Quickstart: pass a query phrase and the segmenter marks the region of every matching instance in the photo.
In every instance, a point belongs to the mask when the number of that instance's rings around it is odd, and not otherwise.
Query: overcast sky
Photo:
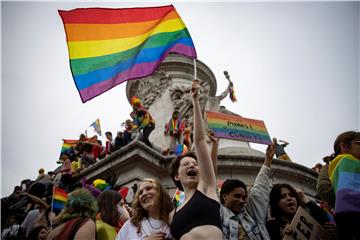
[[[286,150],[294,162],[310,167],[322,161],[322,157],[332,153],[333,142],[338,134],[347,130],[359,130],[359,12],[359,2],[282,3],[174,3],[175,7],[190,31],[200,60],[210,67],[216,76],[218,85],[217,95],[224,90],[227,83],[222,71],[228,70],[234,83],[238,102],[233,104],[228,98],[222,102],[228,109],[245,117],[264,120],[270,135],[291,142]],[[100,118],[102,132],[111,131],[114,135],[131,110],[126,98],[125,84],[120,85],[86,103],[82,103],[71,76],[64,30],[57,9],[69,10],[80,7],[112,7],[116,8],[164,5],[168,3],[135,3],[1,2],[2,40],[2,104],[1,131],[2,197],[9,195],[15,186],[25,178],[35,179],[41,166],[47,171],[55,169],[63,139],[76,139],[96,118]],[[250,144],[253,148],[264,150],[264,145]]]

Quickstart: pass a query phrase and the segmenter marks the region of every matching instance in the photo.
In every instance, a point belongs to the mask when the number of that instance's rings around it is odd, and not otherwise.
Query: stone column
[[[193,60],[184,56],[176,54],[170,54],[162,63],[159,69],[152,75],[142,79],[127,82],[126,92],[129,102],[131,97],[135,95],[140,99],[143,104],[149,111],[155,120],[156,124],[155,130],[150,134],[150,141],[154,144],[162,149],[168,148],[169,144],[169,136],[164,137],[164,127],[171,117],[172,113],[175,109],[180,111],[182,118],[189,117],[191,122],[192,116],[192,105],[190,93],[191,84],[194,78],[194,71]],[[197,77],[200,81],[202,87],[200,91],[200,104],[204,110],[208,96],[215,97],[217,85],[216,79],[210,68],[197,59]],[[244,142],[225,140],[221,140],[219,148],[223,147],[234,146],[249,149],[249,144]]]

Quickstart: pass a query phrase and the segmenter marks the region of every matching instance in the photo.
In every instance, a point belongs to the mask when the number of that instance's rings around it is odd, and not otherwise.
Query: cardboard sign
[[[215,137],[243,141],[264,144],[268,145],[272,143],[271,139],[269,135],[265,126],[264,122],[260,120],[245,118],[237,116],[214,112],[208,112],[207,110],[206,114],[208,123],[208,127],[214,131]]]
[[[285,240],[325,240],[329,239],[328,233],[326,231],[312,216],[301,207],[299,207],[292,221],[290,226],[293,230],[293,233],[291,235],[287,235],[282,239]]]

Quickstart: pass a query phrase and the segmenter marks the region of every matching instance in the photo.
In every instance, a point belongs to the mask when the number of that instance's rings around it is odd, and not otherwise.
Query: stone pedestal
[[[134,81],[128,81],[126,91],[129,102],[132,96],[137,95],[156,121],[156,129],[150,134],[150,139],[153,144],[163,149],[168,148],[169,140],[164,135],[164,127],[171,117],[172,113],[176,108],[184,116],[192,117],[192,106],[189,93],[191,84],[194,77],[193,61],[186,57],[178,55],[169,55],[163,62],[157,72],[146,78]],[[130,188],[140,180],[147,177],[156,178],[169,190],[170,194],[174,193],[175,187],[169,175],[168,168],[172,157],[162,155],[158,150],[153,149],[138,141],[133,142],[97,163],[84,170],[74,178],[78,183],[83,176],[90,182],[98,178],[105,179],[116,187],[126,186]],[[223,180],[230,178],[237,178],[242,180],[251,187],[266,155],[258,150],[251,149],[247,142],[234,141],[222,139],[219,146],[218,163],[218,179]],[[315,196],[315,189],[317,177],[317,172],[296,163],[273,159],[272,171],[275,183],[288,183],[295,187],[300,189],[310,196]],[[216,79],[211,70],[201,61],[197,60],[198,79],[202,82],[201,96],[206,100],[206,96],[214,97],[216,92]],[[206,101],[202,101],[202,106],[205,107]]]

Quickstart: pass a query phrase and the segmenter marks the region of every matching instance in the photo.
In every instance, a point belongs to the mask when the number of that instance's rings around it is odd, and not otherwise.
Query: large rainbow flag
[[[53,204],[52,206],[54,210],[58,210],[63,209],[66,203],[68,198],[68,194],[61,188],[57,187],[54,187],[53,192]]]
[[[207,111],[206,115],[208,123],[208,127],[214,131],[215,137],[235,140],[251,142],[269,145],[273,143],[272,142],[267,130],[264,121],[260,120],[245,118],[238,116],[231,115],[215,112],[211,112]]]
[[[59,10],[66,33],[71,69],[74,80],[83,103],[125,81],[145,77],[151,74],[157,69],[164,58],[171,52],[197,58],[194,44],[188,31],[173,5],[157,7],[113,9],[107,8],[80,8],[68,11]]]
[[[352,154],[340,154],[334,159],[330,162],[329,169],[329,176],[332,183],[333,188],[336,195],[335,210],[335,214],[343,212],[360,212],[360,159],[355,158]]]

